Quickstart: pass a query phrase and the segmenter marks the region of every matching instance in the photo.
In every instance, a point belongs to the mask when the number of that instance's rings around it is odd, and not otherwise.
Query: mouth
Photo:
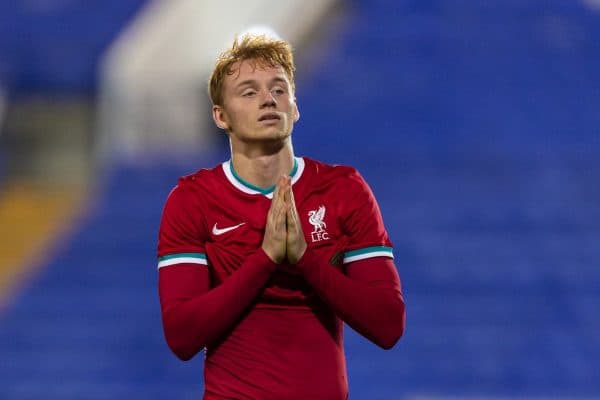
[[[279,115],[276,113],[268,113],[261,115],[258,120],[260,122],[264,121],[267,122],[277,121],[281,119]]]

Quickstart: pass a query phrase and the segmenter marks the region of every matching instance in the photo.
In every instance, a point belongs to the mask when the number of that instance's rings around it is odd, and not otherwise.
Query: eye
[[[242,93],[243,98],[244,97],[253,97],[256,93],[256,91],[254,90],[247,90]]]
[[[285,94],[286,92],[283,88],[277,87],[275,88],[273,88],[271,92],[277,96]]]

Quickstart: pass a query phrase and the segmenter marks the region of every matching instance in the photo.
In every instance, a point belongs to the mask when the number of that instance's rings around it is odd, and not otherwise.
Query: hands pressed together
[[[303,255],[307,247],[295,202],[291,184],[291,178],[288,176],[281,176],[276,185],[273,195],[271,206],[268,213],[263,241],[262,248],[272,261],[279,264],[287,260],[291,264],[296,264]]]

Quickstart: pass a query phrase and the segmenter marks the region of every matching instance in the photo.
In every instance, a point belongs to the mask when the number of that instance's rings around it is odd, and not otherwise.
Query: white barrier
[[[206,83],[216,57],[235,37],[254,24],[268,26],[295,46],[308,35],[335,4],[336,0],[309,1],[305,0],[267,0],[247,1],[225,0],[209,1],[187,0],[156,0],[149,3],[123,32],[105,54],[100,69],[100,91],[98,125],[100,155],[133,161],[153,159],[195,153],[211,147],[215,136],[210,119],[210,104],[206,91]]]

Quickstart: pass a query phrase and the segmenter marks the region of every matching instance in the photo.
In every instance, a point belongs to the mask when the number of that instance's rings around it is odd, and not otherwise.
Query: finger
[[[280,181],[279,179],[276,183],[274,191],[272,200],[271,207],[274,207],[277,203],[280,197],[281,189]]]
[[[276,186],[276,199],[274,196],[274,201],[275,201],[278,206],[279,204],[280,203],[285,202],[285,197],[286,181],[285,179],[282,175],[278,180]]]
[[[275,210],[276,218],[277,222],[281,229],[285,231],[286,229],[287,222],[288,204],[285,200],[285,193],[283,187],[278,201]]]
[[[291,188],[292,187],[288,187],[285,193],[286,202],[288,206],[288,210],[287,215],[288,213],[288,218],[292,217],[295,212],[295,206],[293,200],[293,194]]]
[[[278,228],[285,229],[286,221],[286,209],[284,201],[280,201],[276,207],[274,212],[275,214],[275,223],[277,224]]]
[[[282,177],[279,182],[279,190],[278,205],[282,210],[284,214],[285,214],[287,207],[287,187],[286,180]]]
[[[277,223],[279,218],[278,216],[281,211],[281,206],[283,194],[282,193],[281,179],[277,181],[276,186],[274,190],[272,199],[270,207],[268,213],[268,219],[273,223]]]
[[[283,195],[284,201],[286,204],[290,204],[290,189],[288,185],[287,184],[285,188],[283,191]]]
[[[290,185],[286,191],[286,197],[288,200],[289,207],[292,214],[297,221],[298,218],[298,210],[296,207],[296,202],[294,198],[294,191],[292,190],[292,186]]]
[[[268,218],[268,224],[272,226],[274,228],[278,227],[277,226],[280,222],[280,212],[281,214],[280,207],[274,199],[269,210],[267,220]]]
[[[291,184],[289,185],[288,194],[289,202],[295,212],[297,212],[294,195]]]
[[[289,206],[287,209],[286,215],[286,219],[287,229],[289,233],[293,233],[295,231],[296,227],[295,221],[293,216],[293,212]]]
[[[291,231],[296,232],[298,231],[300,226],[297,214],[290,206],[290,209],[287,214],[287,220],[288,230]]]

